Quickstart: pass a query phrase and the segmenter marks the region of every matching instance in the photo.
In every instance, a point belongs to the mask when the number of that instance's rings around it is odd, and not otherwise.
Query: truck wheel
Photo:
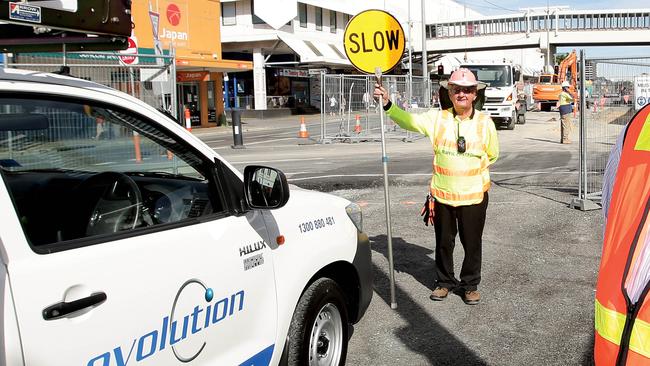
[[[505,127],[509,130],[514,130],[516,121],[517,121],[517,116],[516,111],[513,111],[513,112],[512,116],[508,119],[508,123]]]
[[[522,114],[518,114],[517,124],[521,124],[522,125],[526,123],[526,120],[525,113],[520,113]]]
[[[336,282],[328,278],[321,278],[310,285],[300,298],[291,322],[288,338],[287,356],[288,366],[299,365],[336,366],[345,364],[348,342],[348,317],[345,299],[342,291]]]

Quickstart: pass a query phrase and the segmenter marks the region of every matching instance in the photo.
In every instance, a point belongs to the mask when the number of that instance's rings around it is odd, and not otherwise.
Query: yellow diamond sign
[[[380,66],[382,73],[386,73],[396,66],[401,59],[405,48],[405,41],[404,32],[399,22],[390,14],[381,10],[366,10],[353,17],[347,25],[344,34],[344,46],[346,54],[351,63],[360,71],[369,74],[375,73],[375,68]]]

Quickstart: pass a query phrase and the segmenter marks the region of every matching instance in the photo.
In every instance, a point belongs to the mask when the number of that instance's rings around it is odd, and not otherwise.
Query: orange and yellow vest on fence
[[[460,206],[476,204],[482,202],[484,194],[490,186],[489,166],[497,160],[499,151],[496,129],[490,117],[478,111],[474,111],[471,117],[462,120],[453,113],[453,109],[441,110],[432,109],[424,113],[414,114],[405,112],[393,104],[387,112],[388,116],[403,128],[424,134],[431,140],[433,147],[433,171],[430,188],[431,193],[438,201],[451,206]],[[457,140],[459,136],[464,137],[466,149],[464,153],[458,152]]]
[[[650,106],[642,109],[628,125],[622,148],[620,161],[616,172],[607,219],[601,261],[596,289],[595,308],[595,335],[594,356],[596,365],[650,365],[650,298],[648,294],[650,289],[648,251],[650,251],[650,221],[648,214],[650,207]]]

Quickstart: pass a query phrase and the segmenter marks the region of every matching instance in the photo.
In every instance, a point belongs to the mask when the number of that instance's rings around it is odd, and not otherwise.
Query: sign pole
[[[380,124],[381,138],[382,158],[384,189],[385,207],[387,230],[388,253],[389,267],[390,293],[391,309],[397,309],[395,293],[394,266],[393,258],[392,237],[392,231],[390,207],[390,201],[388,175],[388,157],[386,151],[385,140],[384,121],[383,96],[379,95],[379,105],[381,109],[380,114]],[[382,80],[381,81],[382,72],[380,67],[376,67],[375,73],[377,84],[381,86]]]
[[[360,71],[367,74],[375,74],[377,84],[382,86],[382,74],[391,71],[400,61],[404,53],[405,45],[404,31],[396,18],[384,11],[378,10],[366,10],[353,17],[347,25],[344,34],[344,43],[346,55],[352,64]],[[390,303],[391,309],[397,309],[397,305],[395,293],[395,286],[391,221],[388,170],[388,157],[386,152],[385,133],[385,118],[383,108],[383,96],[379,98],[381,132],[382,163],[383,169],[385,204],[389,269],[390,291]]]

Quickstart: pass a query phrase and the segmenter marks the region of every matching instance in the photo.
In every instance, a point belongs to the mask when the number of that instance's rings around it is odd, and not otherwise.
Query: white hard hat
[[[561,85],[563,88],[565,87],[569,88],[567,87],[570,87],[570,83],[567,81],[563,81]]]

